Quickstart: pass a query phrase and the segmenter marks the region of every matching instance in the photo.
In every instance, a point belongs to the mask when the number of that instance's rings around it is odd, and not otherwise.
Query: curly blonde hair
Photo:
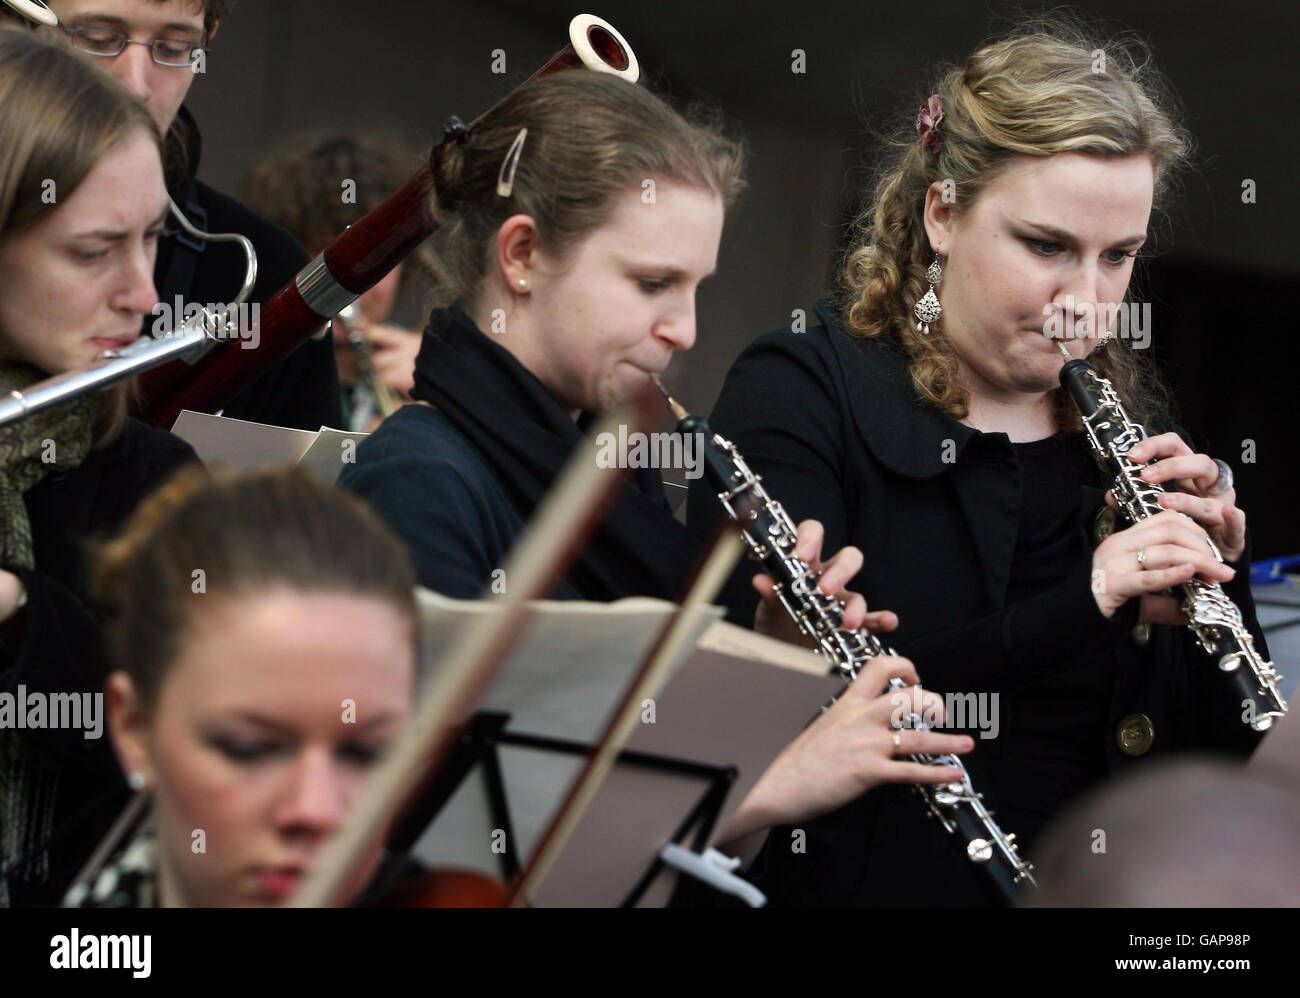
[[[1175,122],[1167,87],[1153,68],[1147,47],[1134,38],[1095,40],[1077,23],[1058,16],[1029,26],[1011,36],[981,47],[960,67],[946,69],[931,92],[940,95],[943,111],[940,149],[930,152],[919,142],[910,116],[878,173],[874,191],[854,222],[852,241],[840,277],[840,306],[852,335],[884,338],[900,348],[908,361],[912,383],[922,399],[960,420],[968,414],[969,394],[959,378],[957,356],[939,329],[927,337],[915,329],[912,309],[929,288],[924,272],[933,257],[924,224],[925,193],[935,181],[952,181],[961,193],[961,208],[967,211],[1006,165],[1019,156],[1044,157],[1068,152],[1110,157],[1148,154],[1154,166],[1156,209],[1165,204],[1177,171],[1191,156],[1191,137]],[[1138,420],[1168,417],[1168,395],[1148,358],[1114,337],[1089,357],[1098,372],[1110,378]],[[1053,393],[1061,429],[1079,429],[1078,414],[1059,388]]]

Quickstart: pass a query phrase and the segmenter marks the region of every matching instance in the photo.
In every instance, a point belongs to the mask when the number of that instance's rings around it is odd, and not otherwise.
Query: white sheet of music
[[[769,762],[839,688],[818,655],[723,623],[717,607],[695,613],[693,643],[631,738],[626,749],[721,767],[740,770],[714,831],[715,835]],[[660,600],[630,599],[607,604],[566,601],[535,602],[527,632],[480,708],[511,714],[506,731],[589,743],[599,735],[610,712],[677,606]],[[603,906],[619,904],[706,789],[708,781],[621,764],[615,767],[553,869],[532,900],[539,906]],[[518,858],[526,863],[539,835],[579,770],[583,757],[530,748],[502,746],[498,750]],[[499,875],[502,833],[493,826],[482,772],[473,770],[417,843],[415,855],[431,865],[465,867]],[[421,589],[425,668],[434,668],[466,613],[484,612],[483,602],[452,600]],[[642,903],[664,903],[672,880],[662,878]]]
[[[306,431],[184,410],[178,417],[171,431],[191,445],[206,466],[238,471],[277,465],[300,465],[320,480],[331,484],[336,480],[343,465],[355,461],[356,449],[367,434],[323,427],[318,431]]]

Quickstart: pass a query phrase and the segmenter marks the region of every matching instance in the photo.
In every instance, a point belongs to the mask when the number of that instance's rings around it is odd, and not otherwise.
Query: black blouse
[[[1005,732],[1007,763],[999,819],[1005,829],[1015,829],[1021,848],[1030,853],[1044,823],[1105,773],[1105,731],[1112,681],[1113,656],[1095,648],[1053,675],[1027,685],[1018,693],[1014,721]],[[1078,490],[1096,480],[1096,469],[1085,441],[1078,434],[1062,434],[1031,442],[1013,444],[1020,472],[1021,510],[1007,594],[1007,604],[1014,604],[1061,583],[1076,563],[1092,554],[1075,527]]]
[[[129,419],[121,435],[108,445],[92,451],[78,468],[46,477],[25,495],[33,536],[35,570],[18,570],[28,594],[27,605],[0,626],[0,690],[13,693],[22,685],[30,693],[101,693],[109,667],[101,633],[107,617],[88,593],[88,568],[91,545],[116,533],[140,501],[186,463],[198,461],[191,446],[169,433]],[[97,738],[85,738],[82,730],[25,730],[19,734],[45,771],[58,777],[49,862],[3,871],[14,906],[54,905],[130,796],[113,753],[105,725]]]

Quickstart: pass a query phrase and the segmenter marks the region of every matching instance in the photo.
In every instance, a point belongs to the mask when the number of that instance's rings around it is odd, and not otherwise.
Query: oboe
[[[1281,677],[1273,665],[1258,652],[1237,605],[1224,593],[1220,583],[1194,578],[1176,587],[1189,628],[1206,654],[1217,657],[1219,669],[1229,677],[1232,686],[1241,697],[1243,723],[1262,733],[1289,710],[1277,687]],[[1128,451],[1147,435],[1143,426],[1131,419],[1110,380],[1099,375],[1086,360],[1072,358],[1061,342],[1056,342],[1066,360],[1059,379],[1080,411],[1084,430],[1100,465],[1113,479],[1111,490],[1122,513],[1132,524],[1166,511],[1158,501],[1165,487],[1142,480],[1141,473],[1148,464],[1138,464],[1128,458]],[[1212,539],[1208,543],[1217,561],[1224,561]]]
[[[811,638],[836,673],[848,683],[856,680],[868,661],[881,655],[896,654],[865,628],[849,629],[842,626],[843,602],[817,588],[819,574],[795,554],[797,528],[780,503],[770,497],[733,444],[711,430],[706,419],[690,415],[659,385],[678,422],[677,430],[687,438],[698,433],[703,442],[704,470],[728,515],[739,525],[751,556],[771,576],[777,598],[803,634]],[[1021,883],[1035,884],[1030,863],[1019,856],[1014,834],[1003,832],[975,789],[962,760],[954,755],[913,754],[909,757],[916,763],[953,767],[961,771],[960,780],[942,785],[916,785],[915,789],[996,902],[1014,906]],[[929,725],[921,715],[910,711],[901,721],[900,727],[929,730]],[[890,691],[907,688],[896,676],[889,683]]]
[[[380,419],[385,419],[396,411],[402,404],[397,394],[380,376],[374,367],[372,347],[363,330],[354,325],[361,316],[360,308],[355,302],[344,307],[334,321],[342,320],[343,327],[347,332],[347,340],[356,358],[360,379],[373,399]]]

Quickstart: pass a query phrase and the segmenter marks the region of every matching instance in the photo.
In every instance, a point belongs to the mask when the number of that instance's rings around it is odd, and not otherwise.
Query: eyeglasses
[[[131,40],[125,33],[107,28],[87,26],[71,28],[61,24],[60,29],[67,35],[77,49],[99,57],[115,57],[123,52],[128,44],[146,45],[150,50],[153,61],[160,66],[174,68],[189,68],[193,63],[195,53],[206,50],[205,44],[173,39],[161,38],[148,42]]]

